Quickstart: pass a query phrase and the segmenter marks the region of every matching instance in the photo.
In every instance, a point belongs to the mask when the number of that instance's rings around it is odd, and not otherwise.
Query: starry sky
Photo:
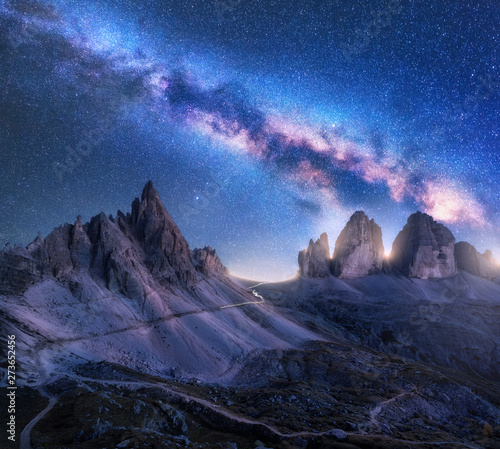
[[[382,227],[386,253],[410,214],[420,209],[448,226],[458,240],[467,240],[482,252],[490,248],[500,260],[499,30],[500,8],[497,1],[407,0],[300,0],[66,1],[0,0],[0,244],[29,243],[40,230],[44,236],[61,223],[74,221],[79,213],[86,220],[102,211],[111,214],[130,210],[130,203],[150,178],[192,248],[208,245],[216,248],[224,264],[236,275],[259,280],[283,280],[296,275],[298,251],[327,231],[332,252],[335,240],[354,210],[363,210]]]

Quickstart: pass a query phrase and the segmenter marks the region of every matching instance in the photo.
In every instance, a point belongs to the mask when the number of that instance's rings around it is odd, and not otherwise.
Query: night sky
[[[85,221],[102,211],[114,215],[118,209],[125,212],[150,178],[192,248],[208,245],[216,248],[224,264],[236,275],[260,280],[282,280],[297,273],[297,252],[326,230],[332,250],[336,238],[354,210],[363,210],[382,227],[386,252],[412,212],[422,210],[448,226],[458,240],[467,240],[482,252],[490,248],[500,260],[499,29],[500,7],[497,1],[417,0],[348,1],[308,0],[56,1],[0,1],[0,244],[29,243],[40,230],[44,236],[61,223],[74,221],[80,213]]]

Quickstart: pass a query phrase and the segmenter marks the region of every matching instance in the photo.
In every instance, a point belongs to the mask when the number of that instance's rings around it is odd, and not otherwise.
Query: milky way
[[[363,209],[382,226],[386,251],[412,211],[421,210],[449,226],[459,240],[468,240],[481,251],[490,248],[500,255],[500,192],[498,38],[499,8],[489,1],[457,6],[454,2],[429,2],[425,5],[411,1],[334,2],[222,0],[213,2],[142,2],[139,6],[109,2],[0,2],[2,98],[0,112],[1,173],[0,242],[28,243],[40,229],[44,235],[63,221],[73,221],[79,213],[86,219],[102,210],[112,214],[119,208],[125,211],[148,178],[154,181],[166,205],[192,247],[214,245],[232,273],[258,279],[282,279],[295,275],[297,251],[325,230],[334,240],[353,211]]]

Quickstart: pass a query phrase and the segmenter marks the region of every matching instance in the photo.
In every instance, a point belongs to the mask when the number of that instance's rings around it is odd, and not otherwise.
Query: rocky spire
[[[73,264],[70,251],[71,233],[72,225],[67,223],[64,225],[54,229],[44,240],[44,246],[46,250],[49,262],[52,270],[52,274],[56,277],[62,277],[73,269]]]
[[[82,217],[79,215],[71,231],[70,252],[74,268],[89,268],[91,261],[91,242],[83,227],[82,221]]]
[[[474,246],[464,241],[456,243],[455,248],[455,256],[457,263],[457,268],[461,269],[473,275],[487,279],[492,280],[500,275],[499,269],[494,265],[491,251],[487,251],[483,254],[479,253]]]
[[[496,263],[495,259],[493,258],[493,254],[491,250],[486,250],[482,255],[490,264],[495,265]]]
[[[456,271],[454,252],[455,246],[455,238],[449,229],[433,220],[429,215],[418,212],[409,217],[406,224],[394,241],[391,254],[391,264],[394,269],[406,276],[425,279],[430,278],[445,278],[453,275]]]
[[[219,258],[215,250],[208,246],[202,249],[198,248],[193,250],[193,258],[196,264],[196,268],[205,275],[228,275],[228,270],[222,263]]]
[[[328,237],[326,233],[323,233],[317,241],[310,240],[308,248],[299,252],[298,260],[299,264],[299,275],[306,277],[313,277],[317,278],[322,277],[328,277],[330,274],[330,255]]]
[[[179,281],[186,283],[194,282],[196,278],[196,272],[191,259],[191,253],[188,244],[170,215],[165,208],[152,182],[150,180],[143,189],[140,204],[137,199],[132,204],[132,225],[135,235],[142,244],[147,256],[146,264],[155,276],[159,276],[169,283]]]
[[[343,278],[355,278],[377,273],[382,270],[384,255],[384,251],[381,228],[375,223],[373,219],[370,220],[363,211],[357,211],[352,216],[340,234],[336,242],[332,262],[332,270],[334,275]]]

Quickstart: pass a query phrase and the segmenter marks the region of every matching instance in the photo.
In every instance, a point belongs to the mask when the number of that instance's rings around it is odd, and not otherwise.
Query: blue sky
[[[100,212],[127,211],[147,180],[151,178],[191,247],[213,245],[232,273],[256,279],[277,280],[294,276],[298,251],[326,230],[332,250],[337,236],[353,212],[362,209],[382,227],[386,251],[410,214],[420,209],[447,225],[459,240],[468,240],[481,251],[491,248],[499,258],[500,190],[498,39],[499,8],[492,1],[461,3],[449,1],[277,1],[236,0],[168,2],[30,2],[0,2],[2,95],[0,114],[0,241],[27,244],[39,230],[45,235],[54,227],[81,214],[85,220]]]

